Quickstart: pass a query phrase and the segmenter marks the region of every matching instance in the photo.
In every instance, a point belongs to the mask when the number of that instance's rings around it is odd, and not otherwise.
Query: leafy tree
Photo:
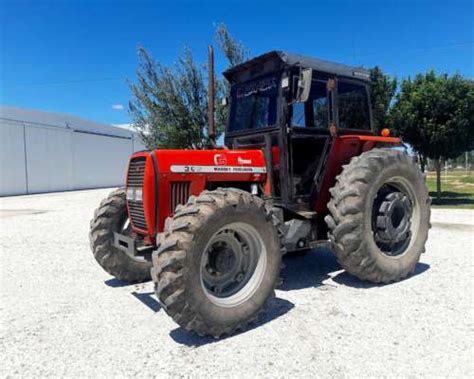
[[[218,46],[228,61],[230,67],[235,66],[244,62],[249,58],[249,51],[242,43],[237,41],[232,37],[227,28],[226,25],[222,23],[216,26],[215,39]],[[227,121],[228,115],[228,108],[217,101],[216,108],[216,124],[224,127]],[[216,94],[218,98],[228,97],[230,93],[230,86],[227,80],[224,79],[216,81]]]
[[[372,107],[372,111],[374,126],[374,131],[378,134],[385,127],[389,126],[388,117],[389,109],[397,88],[397,79],[384,74],[380,67],[376,66],[370,70],[370,74],[371,82],[370,91]]]
[[[134,126],[149,149],[157,148],[200,149],[208,147],[210,143],[207,133],[207,109],[208,105],[207,72],[206,66],[197,64],[192,57],[191,51],[187,48],[174,66],[168,67],[154,60],[144,48],[138,48],[139,64],[136,83],[130,83],[130,88],[133,96],[129,104],[129,111],[132,117]],[[241,63],[247,56],[247,51],[242,44],[234,40],[223,23],[216,27],[215,37],[221,50],[231,65]],[[227,110],[217,102],[216,111],[216,129],[219,136],[223,131],[227,116]],[[216,93],[218,97],[226,95],[229,89],[223,79],[216,79]]]
[[[204,129],[206,124],[207,94],[201,70],[194,62],[190,50],[186,49],[183,55],[178,61],[173,69],[154,61],[145,49],[140,47],[138,51],[140,64],[137,74],[138,84],[129,84],[134,97],[129,104],[129,109],[135,126],[148,148],[201,148],[207,143]]]
[[[235,40],[229,32],[225,24],[221,24],[217,25],[215,34],[215,38],[220,48],[224,55],[227,59],[230,66],[234,66],[242,63],[247,60],[249,55],[249,51],[242,43]]]
[[[437,75],[432,71],[425,74],[418,74],[413,80],[409,78],[404,80],[391,113],[393,125],[402,138],[414,148],[421,155],[433,159],[437,177],[437,198],[441,198],[441,182],[440,177],[442,160],[456,157],[469,148],[469,137],[472,137],[474,128],[474,82],[459,75],[448,76],[447,74]]]

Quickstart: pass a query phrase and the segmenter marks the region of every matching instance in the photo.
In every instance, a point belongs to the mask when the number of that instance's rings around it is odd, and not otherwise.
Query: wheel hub
[[[206,253],[207,257],[205,266],[202,274],[205,287],[213,295],[219,297],[227,297],[240,290],[245,283],[245,279],[251,276],[256,264],[256,260],[246,254],[247,246],[244,237],[234,230],[229,229],[221,231],[211,240],[210,245]]]
[[[410,231],[412,214],[412,205],[408,197],[403,193],[394,188],[388,187],[383,187],[379,192],[374,205],[373,220],[374,238],[376,243],[381,250],[388,255],[393,256],[400,255],[403,251],[410,239],[411,235]]]
[[[203,255],[202,261],[201,278],[204,289],[208,296],[214,301],[225,306],[231,306],[234,301],[233,298],[240,299],[239,292],[245,292],[245,289],[252,281],[262,254],[262,247],[260,238],[255,235],[252,229],[248,228],[236,223],[234,227],[227,227],[222,229],[211,238]]]
[[[233,250],[224,244],[220,244],[220,246],[216,246],[215,248],[211,250],[209,259],[213,269],[217,272],[224,274],[229,272],[233,269],[236,264],[237,259],[235,254]]]

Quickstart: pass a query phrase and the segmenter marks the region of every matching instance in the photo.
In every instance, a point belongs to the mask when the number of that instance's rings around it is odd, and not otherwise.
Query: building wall
[[[72,159],[73,133],[66,129],[34,126],[30,124],[26,124],[26,147],[27,179],[28,193],[35,193],[70,190],[74,189],[73,182]]]
[[[96,183],[101,183],[101,186],[115,186],[124,183],[125,173],[129,156],[133,151],[133,144],[132,140],[80,133],[74,133],[72,154],[73,160],[72,164],[74,175],[74,187],[77,189],[94,187]]]
[[[129,156],[132,152],[144,149],[143,145],[133,132],[118,130],[114,137],[114,127],[105,130],[111,134],[95,134],[89,124],[87,131],[58,125],[52,122],[48,125],[31,122],[31,117],[26,121],[4,119],[0,116],[0,196],[27,194],[80,189],[120,186],[124,184],[125,171]]]
[[[0,120],[0,195],[15,194],[23,194],[27,192],[26,179],[26,163],[24,151],[25,150],[24,141],[24,127],[13,122],[4,121]]]

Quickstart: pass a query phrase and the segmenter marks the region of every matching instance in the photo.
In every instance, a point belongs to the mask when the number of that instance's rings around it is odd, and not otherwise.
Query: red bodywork
[[[342,166],[348,163],[352,158],[372,149],[378,144],[387,144],[400,145],[400,138],[359,135],[345,135],[335,137],[327,161],[319,193],[315,205],[314,211],[320,214],[325,214],[327,211],[327,204],[330,199],[330,194],[329,189],[335,185],[336,177],[342,170]]]
[[[167,217],[174,211],[170,209],[170,189],[172,183],[183,182],[189,186],[186,194],[197,196],[212,183],[247,182],[264,183],[267,177],[263,152],[259,150],[155,150],[151,152],[138,152],[132,155],[131,159],[141,156],[146,158],[145,172],[143,183],[143,206],[145,217],[147,221],[148,231],[136,227],[131,219],[133,228],[137,233],[146,235],[152,240],[157,231],[162,231]]]
[[[264,191],[268,193],[269,186],[267,180],[266,165],[263,150],[155,150],[151,152],[138,152],[132,155],[131,159],[145,156],[146,160],[143,183],[143,208],[148,230],[141,229],[132,224],[135,232],[145,236],[145,242],[154,243],[154,238],[157,232],[163,230],[166,218],[172,214],[175,209],[170,209],[171,187],[179,182],[186,185],[186,192],[181,192],[187,196],[198,195],[212,184],[239,182],[256,183],[264,185]],[[329,189],[334,185],[336,176],[340,173],[343,165],[349,162],[351,158],[371,149],[379,143],[399,144],[401,140],[397,138],[357,135],[334,136],[333,142],[325,168],[319,194],[313,209],[320,214],[325,214],[330,197]],[[273,147],[272,152],[273,164],[276,169],[279,165],[279,148]],[[181,204],[187,199],[182,198]]]

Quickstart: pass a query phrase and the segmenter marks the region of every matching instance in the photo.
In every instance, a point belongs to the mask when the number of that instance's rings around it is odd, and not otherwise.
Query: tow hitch
[[[138,245],[135,239],[125,235],[115,232],[114,233],[113,246],[120,250],[124,251],[126,253],[130,256],[135,257],[142,257],[148,260],[151,260],[151,254],[155,248],[154,246],[150,245],[146,245],[138,246]]]

